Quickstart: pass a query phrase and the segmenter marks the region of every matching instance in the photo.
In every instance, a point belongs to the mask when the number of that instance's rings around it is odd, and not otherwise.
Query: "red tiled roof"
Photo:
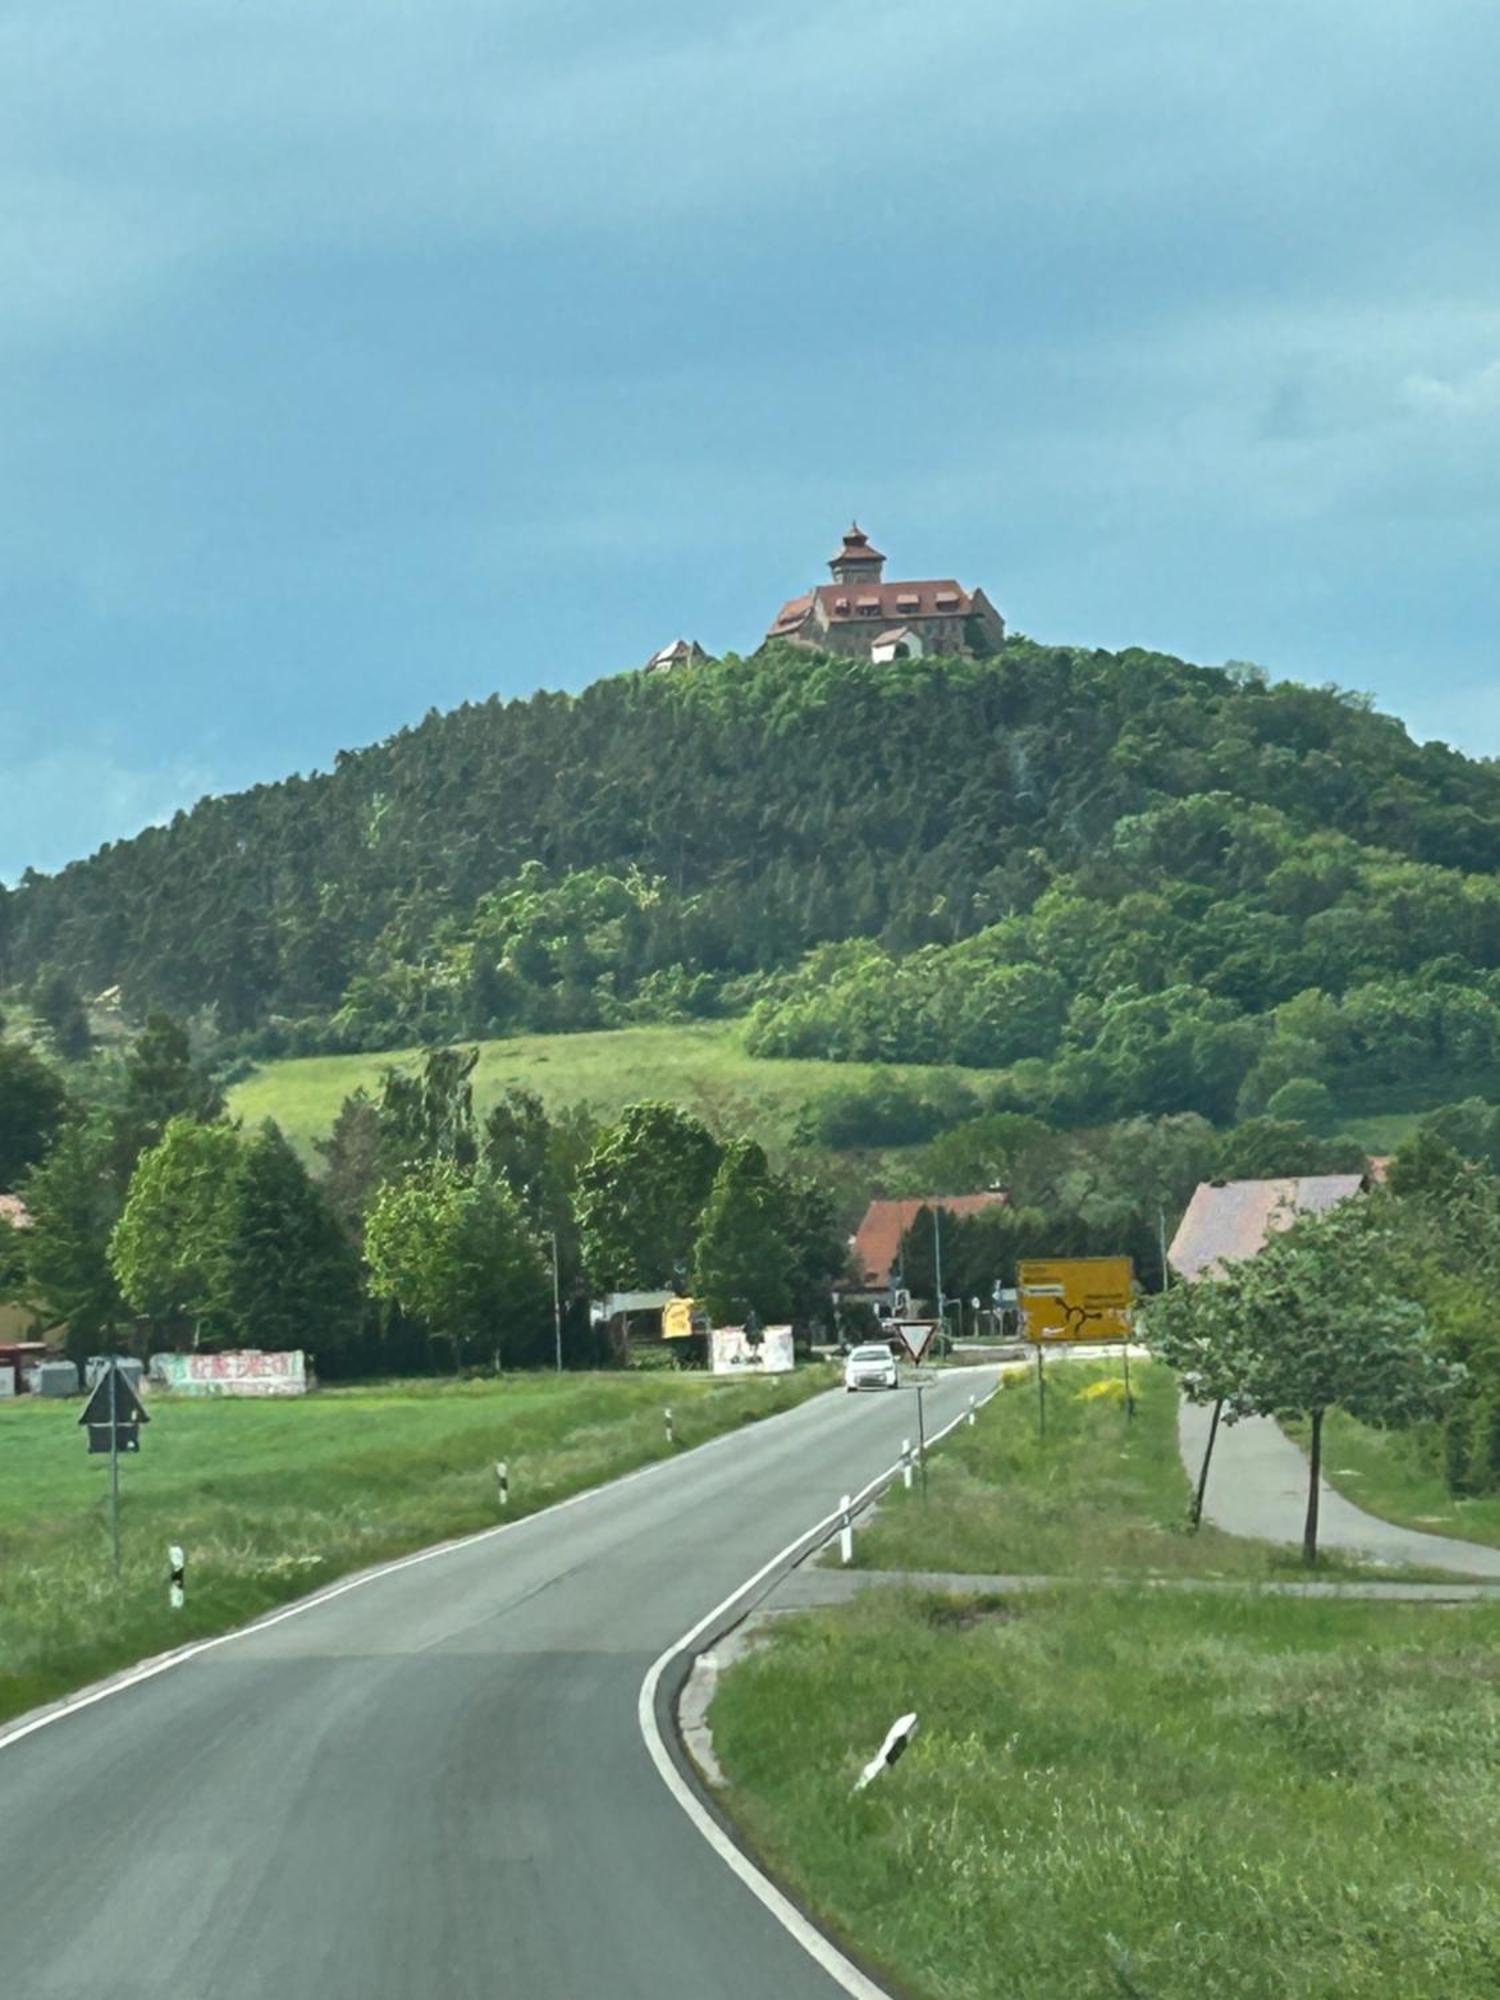
[[[860,581],[857,605],[875,606],[887,620],[915,616],[965,616],[970,608],[970,596],[952,578],[875,584]],[[822,585],[812,594],[832,622],[863,619],[869,616],[869,611],[839,609],[839,601],[848,597],[848,586]]]
[[[1301,1214],[1321,1213],[1365,1189],[1366,1179],[1360,1174],[1334,1175],[1198,1184],[1167,1255],[1170,1267],[1188,1280],[1209,1273],[1219,1264],[1253,1256],[1261,1249],[1270,1234],[1286,1228]]]
[[[779,628],[800,623],[811,609],[813,602],[813,592],[809,591],[785,603],[775,618],[773,629]]]
[[[883,553],[871,546],[867,535],[854,523],[843,537],[841,549],[830,560],[830,566],[850,560],[880,562],[885,560]]]
[[[923,1208],[940,1209],[953,1216],[969,1216],[989,1206],[1008,1203],[1008,1193],[994,1190],[976,1194],[875,1200],[870,1203],[853,1241],[853,1261],[863,1283],[872,1287],[885,1287],[898,1260],[902,1239]]]

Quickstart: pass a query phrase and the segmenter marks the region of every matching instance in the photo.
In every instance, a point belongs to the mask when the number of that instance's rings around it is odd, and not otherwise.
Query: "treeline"
[[[1012,640],[994,660],[856,664],[778,647],[660,677],[618,676],[584,692],[470,706],[338,760],[334,771],[218,799],[0,899],[0,980],[34,989],[60,977],[85,996],[118,983],[130,1011],[215,1012],[220,1029],[265,1054],[734,1011],[761,999],[760,1046],[1052,1066],[1150,1040],[1170,1069],[1184,1040],[1214,1052],[1196,1099],[1234,1094],[1217,1070],[1240,1066],[1250,1024],[1312,987],[1335,999],[1390,978],[1464,985],[1496,964],[1496,916],[1483,879],[1500,866],[1500,771],[1426,744],[1351,698],[1139,652],[1091,653]],[[1067,1076],[1057,1102],[1102,1089],[1130,1109],[1150,1082],[1082,1084]],[[807,952],[847,947],[796,977]],[[1162,1026],[1139,1010],[1169,994]]]
[[[378,1095],[352,1094],[320,1150],[322,1173],[312,1176],[272,1121],[249,1134],[227,1120],[218,1087],[194,1060],[186,1031],[168,1016],[153,1016],[123,1061],[115,1103],[71,1101],[51,1066],[25,1045],[0,1042],[0,1187],[23,1195],[27,1226],[0,1225],[0,1296],[32,1304],[44,1324],[66,1323],[69,1350],[80,1358],[109,1341],[139,1348],[304,1348],[326,1376],[489,1366],[601,1365],[626,1358],[590,1314],[590,1299],[621,1288],[691,1290],[720,1322],[755,1314],[810,1329],[830,1316],[848,1250],[822,1188],[793,1173],[774,1171],[757,1143],[722,1139],[676,1107],[639,1103],[602,1126],[585,1109],[551,1118],[535,1095],[515,1089],[480,1119],[471,1098],[476,1050],[431,1049],[417,1071],[387,1070]]]

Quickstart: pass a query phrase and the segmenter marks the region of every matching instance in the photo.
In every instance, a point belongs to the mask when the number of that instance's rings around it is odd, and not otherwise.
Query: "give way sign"
[[[896,1323],[896,1331],[913,1363],[920,1364],[930,1347],[937,1325],[934,1320],[904,1320]]]

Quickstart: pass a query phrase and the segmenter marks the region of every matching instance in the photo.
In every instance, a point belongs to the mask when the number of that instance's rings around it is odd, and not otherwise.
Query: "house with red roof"
[[[968,1217],[992,1206],[1006,1204],[1009,1198],[1005,1190],[961,1195],[934,1195],[896,1199],[871,1200],[851,1244],[851,1266],[858,1281],[849,1298],[873,1303],[890,1303],[900,1286],[902,1242],[923,1209],[941,1211],[953,1218]]]
[[[786,602],[771,625],[767,637],[858,658],[891,659],[937,654],[974,657],[996,650],[1005,638],[1004,620],[979,587],[969,591],[952,578],[885,581],[885,558],[855,522],[843,537],[842,546],[829,562],[832,580]]]

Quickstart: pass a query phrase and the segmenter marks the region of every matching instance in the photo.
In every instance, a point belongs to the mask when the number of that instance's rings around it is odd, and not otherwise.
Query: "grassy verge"
[[[1032,1598],[962,1604],[880,1591],[837,1611],[779,1620],[768,1645],[728,1671],[713,1709],[716,1750],[734,1788],[733,1806],[754,1845],[843,1934],[929,2000],[1378,2000],[1448,2000],[1500,1990],[1500,1606],[1438,1611],[1413,1606],[1066,1587]],[[856,1799],[849,1788],[894,1716],[916,1708],[922,1729],[908,1757]]]
[[[751,1058],[743,1048],[743,1024],[735,1020],[552,1035],[527,1035],[482,1042],[474,1080],[476,1108],[482,1111],[512,1085],[531,1087],[553,1108],[588,1101],[603,1115],[613,1115],[624,1103],[644,1098],[662,1098],[775,1144],[785,1142],[791,1119],[808,1098],[831,1086],[850,1088],[870,1080],[878,1066],[865,1063]],[[265,1064],[230,1092],[231,1109],[251,1124],[271,1115],[302,1148],[330,1128],[343,1097],[360,1086],[375,1092],[385,1066],[415,1062],[417,1051],[306,1058]],[[929,1085],[941,1074],[988,1083],[988,1074],[956,1068],[905,1070]]]
[[[1326,1421],[1324,1469],[1328,1482],[1368,1512],[1399,1525],[1500,1547],[1500,1494],[1461,1498],[1449,1492],[1439,1462],[1440,1442],[1431,1427],[1419,1427],[1406,1432],[1383,1432],[1363,1425],[1335,1410]],[[1305,1426],[1286,1424],[1289,1433],[1305,1443]]]
[[[928,1497],[896,1491],[883,1504],[873,1526],[855,1538],[858,1563],[875,1568],[1062,1575],[1074,1572],[1243,1578],[1305,1575],[1298,1550],[1239,1539],[1206,1525],[1194,1534],[1187,1530],[1189,1488],[1177,1445],[1177,1386],[1172,1372],[1157,1364],[1131,1362],[1137,1415],[1125,1415],[1118,1362],[1048,1361],[1047,1434],[1039,1437],[1035,1373],[1009,1375],[974,1427],[960,1426],[931,1458]],[[1331,1556],[1319,1562],[1321,1575],[1367,1574],[1368,1564]]]
[[[494,1460],[510,1463],[510,1519],[796,1402],[828,1385],[830,1371],[809,1367],[792,1376],[739,1384],[675,1375],[518,1376],[497,1382],[399,1385],[331,1392],[286,1402],[154,1400],[140,1456],[121,1462],[123,1575],[112,1577],[107,1526],[108,1459],[88,1456],[76,1422],[80,1406],[31,1399],[0,1407],[0,1719],[176,1643],[227,1629],[353,1569],[497,1521]],[[188,1606],[175,1615],[166,1607],[166,1547],[180,1542],[189,1557]],[[672,1406],[678,1444],[666,1443],[663,1409]]]

